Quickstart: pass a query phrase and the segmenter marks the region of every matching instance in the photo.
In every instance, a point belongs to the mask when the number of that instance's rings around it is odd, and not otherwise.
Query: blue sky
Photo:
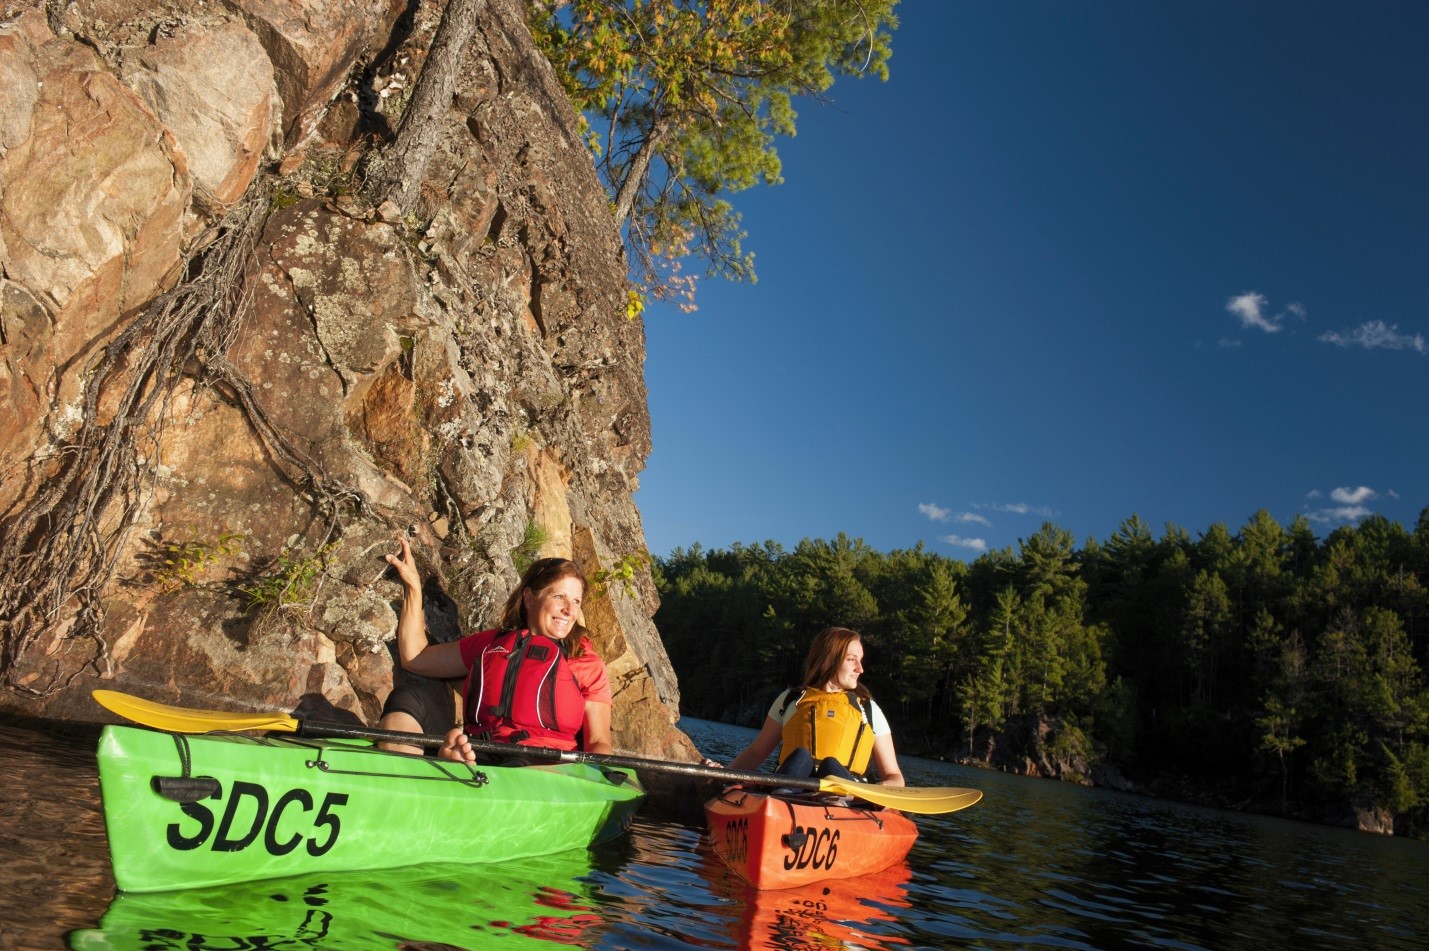
[[[966,561],[1029,536],[1048,519],[1085,540],[1104,540],[1135,512],[1160,536],[1170,522],[1198,536],[1217,521],[1236,531],[1263,507],[1284,524],[1305,513],[1319,536],[1373,511],[1412,527],[1429,498],[1429,3],[902,2],[889,82],[839,80],[828,105],[800,104],[797,138],[780,141],[785,183],[735,195],[756,257],[757,284],[702,281],[695,314],[657,305],[646,312],[647,370],[654,447],[636,497],[651,550],[832,537],[841,531],[886,551],[917,545]]]

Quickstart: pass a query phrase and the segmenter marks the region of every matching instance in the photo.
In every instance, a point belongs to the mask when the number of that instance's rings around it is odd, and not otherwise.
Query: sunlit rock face
[[[82,624],[62,605],[9,667],[21,689],[0,689],[0,709],[30,715],[100,720],[88,691],[101,686],[193,706],[293,710],[298,703],[374,723],[394,675],[391,649],[400,589],[383,570],[397,532],[408,532],[428,583],[429,623],[439,637],[494,624],[523,558],[555,553],[575,558],[589,575],[635,564],[633,580],[591,590],[584,618],[613,678],[616,747],[657,757],[690,758],[690,742],[673,727],[678,687],[650,617],[657,605],[633,494],[650,447],[641,322],[628,319],[621,243],[568,104],[526,32],[520,0],[488,2],[415,216],[403,216],[362,191],[366,152],[389,133],[429,45],[441,5],[349,0],[95,0],[51,6],[0,1],[0,526],[14,532],[70,462],[84,420],[112,423],[118,391],[145,367],[164,390],[132,446],[139,487],[98,515],[96,528],[117,540],[118,561],[101,588],[102,618]],[[138,335],[102,390],[92,387],[99,359],[162,296],[191,279],[223,216],[240,213],[261,189],[266,219],[242,265],[241,308],[223,324],[222,342],[177,365],[155,362]]]

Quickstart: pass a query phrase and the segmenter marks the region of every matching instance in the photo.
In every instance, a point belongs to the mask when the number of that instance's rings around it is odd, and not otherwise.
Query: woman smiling
[[[587,583],[575,563],[563,558],[544,558],[531,564],[506,602],[499,628],[471,634],[451,643],[430,644],[425,629],[420,578],[406,538],[399,537],[400,554],[385,556],[402,581],[404,595],[397,633],[399,659],[403,670],[425,677],[443,679],[466,677],[462,692],[462,723],[453,726],[450,706],[435,701],[416,685],[396,687],[387,699],[380,725],[385,729],[416,733],[446,733],[446,741],[437,753],[444,759],[475,762],[469,738],[512,744],[601,753],[611,753],[611,690],[603,661],[596,655],[579,619]],[[384,748],[416,754],[420,747],[388,743]]]

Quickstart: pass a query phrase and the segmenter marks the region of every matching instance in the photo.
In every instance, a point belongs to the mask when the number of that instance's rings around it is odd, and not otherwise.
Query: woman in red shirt
[[[430,643],[425,630],[421,582],[407,539],[399,537],[400,555],[386,555],[402,582],[404,593],[397,631],[399,661],[404,670],[430,679],[467,678],[462,692],[463,723],[454,727],[451,706],[435,703],[416,686],[397,686],[388,697],[380,725],[385,729],[416,733],[445,733],[445,742],[437,753],[444,759],[475,762],[468,736],[521,745],[575,750],[578,741],[587,752],[611,753],[611,692],[605,667],[578,621],[587,586],[576,564],[564,558],[542,558],[529,567],[505,605],[499,629],[470,634],[452,643]],[[385,742],[383,748],[419,754],[420,747]]]

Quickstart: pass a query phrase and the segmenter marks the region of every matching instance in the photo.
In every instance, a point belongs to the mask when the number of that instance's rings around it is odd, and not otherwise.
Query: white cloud
[[[1329,499],[1337,504],[1306,512],[1306,517],[1313,522],[1338,525],[1358,521],[1372,514],[1373,510],[1366,504],[1379,498],[1380,493],[1367,486],[1347,486],[1334,488],[1329,494]],[[1307,494],[1307,498],[1318,499],[1324,495],[1318,489]],[[1391,497],[1395,497],[1395,493],[1390,492]]]
[[[1336,487],[1330,494],[1331,499],[1341,504],[1358,506],[1377,497],[1377,493],[1369,487],[1360,486],[1358,487]]]
[[[974,523],[989,527],[991,527],[991,521],[983,516],[969,512],[965,512],[957,515],[955,520],[962,523]]]
[[[1328,331],[1320,335],[1319,341],[1344,348],[1359,346],[1367,349],[1412,350],[1421,354],[1429,354],[1429,343],[1422,334],[1411,334],[1401,333],[1397,325],[1390,325],[1381,320],[1371,320],[1354,330],[1344,332]]]
[[[941,507],[933,503],[920,503],[917,508],[921,514],[933,521],[947,521],[951,514],[950,510]]]
[[[1321,523],[1341,524],[1360,520],[1372,514],[1371,510],[1362,506],[1341,506],[1317,510],[1306,513],[1306,517],[1311,521]]]
[[[1226,305],[1226,310],[1236,316],[1244,328],[1251,329],[1258,329],[1268,333],[1277,333],[1283,328],[1287,315],[1302,319],[1306,316],[1306,309],[1300,302],[1292,302],[1281,311],[1273,315],[1267,314],[1268,299],[1264,295],[1254,291],[1250,291],[1228,299]],[[1228,346],[1228,341],[1222,340],[1221,346]]]
[[[1264,295],[1252,291],[1227,299],[1226,310],[1236,316],[1244,327],[1259,329],[1268,333],[1274,333],[1280,330],[1280,316],[1266,317],[1264,310],[1268,302]]]
[[[999,503],[976,505],[975,508],[1021,515],[1037,515],[1047,518],[1055,517],[1056,512],[1047,506],[1034,506],[1024,502],[1017,503]]]
[[[985,540],[978,538],[966,538],[956,535],[946,535],[941,537],[942,541],[952,545],[980,552],[985,551],[987,547]]]
[[[1229,349],[1238,348],[1243,345],[1243,341],[1227,338],[1222,338],[1217,342],[1217,347],[1221,349]]]
[[[1310,499],[1316,499],[1320,498],[1324,494],[1317,490],[1312,490],[1308,492],[1306,497]]]

